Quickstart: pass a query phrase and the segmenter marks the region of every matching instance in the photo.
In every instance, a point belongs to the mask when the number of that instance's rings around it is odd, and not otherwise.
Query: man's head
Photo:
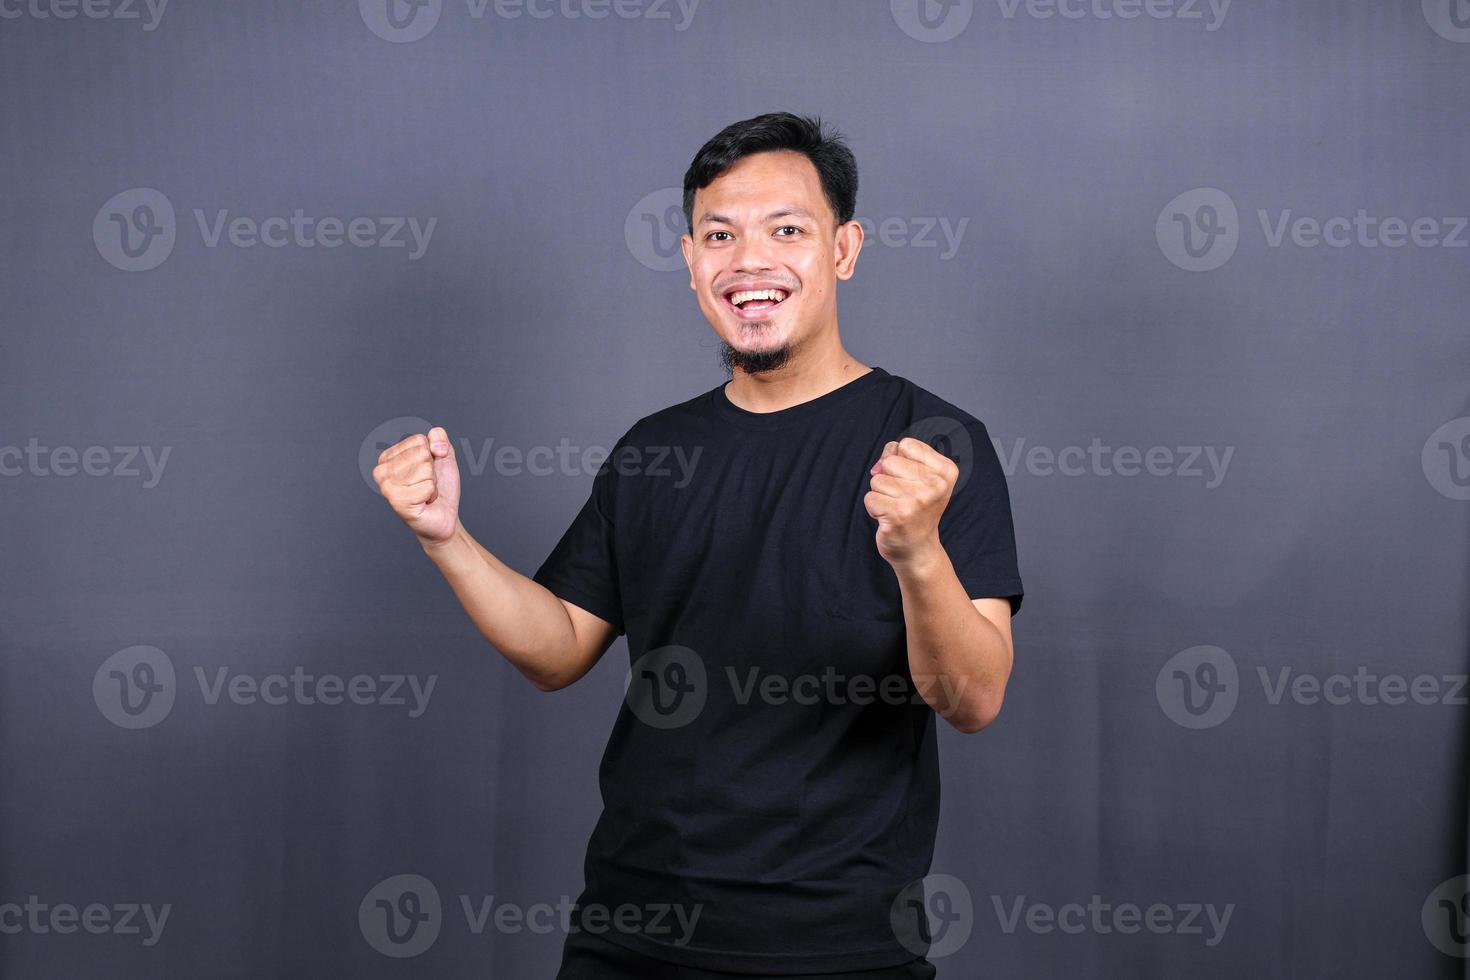
[[[750,373],[776,369],[798,352],[829,343],[837,344],[836,280],[851,278],[863,238],[861,226],[852,220],[857,188],[857,164],[841,137],[824,129],[820,121],[783,112],[762,115],[727,126],[699,150],[684,177],[683,209],[690,230],[680,241],[700,306],[722,342],[722,362]]]

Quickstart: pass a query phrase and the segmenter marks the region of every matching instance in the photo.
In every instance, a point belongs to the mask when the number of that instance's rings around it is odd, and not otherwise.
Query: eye
[[[706,240],[710,240],[716,235],[729,235],[728,231],[715,231],[706,235]]]
[[[789,229],[794,233],[800,233],[801,229],[796,226],[786,225],[777,229],[778,233]]]

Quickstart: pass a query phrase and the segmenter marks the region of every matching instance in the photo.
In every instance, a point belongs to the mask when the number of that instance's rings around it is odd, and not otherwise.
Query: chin
[[[747,346],[753,349],[767,348],[777,346],[788,339],[789,329],[785,324],[773,320],[738,323],[732,331],[728,342],[736,346]]]
[[[784,346],[786,342],[784,338],[773,336],[768,338],[764,337],[755,339],[743,338],[735,338],[727,341],[731,347],[746,353],[766,353]]]

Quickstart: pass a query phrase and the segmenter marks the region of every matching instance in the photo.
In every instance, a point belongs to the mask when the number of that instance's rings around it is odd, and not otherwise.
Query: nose
[[[762,235],[742,237],[737,243],[731,254],[730,265],[732,271],[747,273],[763,272],[774,268],[774,263],[770,256],[770,244]]]

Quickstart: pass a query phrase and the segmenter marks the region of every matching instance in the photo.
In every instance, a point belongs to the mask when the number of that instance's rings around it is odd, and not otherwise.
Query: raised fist
[[[445,429],[436,425],[425,434],[414,434],[383,451],[372,473],[380,492],[400,518],[423,540],[436,542],[450,539],[457,527],[461,485],[455,454]]]

